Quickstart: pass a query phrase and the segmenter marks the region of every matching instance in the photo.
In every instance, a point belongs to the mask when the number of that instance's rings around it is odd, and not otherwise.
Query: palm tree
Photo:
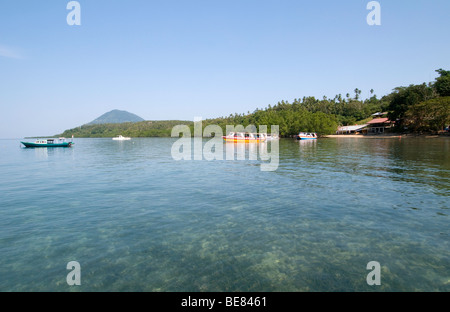
[[[354,91],[355,93],[355,99],[358,100],[359,98],[360,93],[361,95],[361,89],[360,91],[357,87]]]

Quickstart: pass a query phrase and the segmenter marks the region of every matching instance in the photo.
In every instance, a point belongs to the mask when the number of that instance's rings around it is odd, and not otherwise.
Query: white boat
[[[129,137],[124,137],[121,135],[118,136],[113,138],[113,140],[122,141],[127,140],[131,140],[131,138]]]
[[[308,133],[300,132],[297,136],[297,140],[317,140],[318,136],[317,133]]]
[[[278,135],[274,134],[267,134],[266,136],[266,140],[270,141],[271,140],[278,140],[280,139]]]

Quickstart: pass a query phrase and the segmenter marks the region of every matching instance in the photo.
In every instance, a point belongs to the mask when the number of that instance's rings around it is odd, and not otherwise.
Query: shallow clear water
[[[34,149],[19,148],[19,140],[0,140],[0,291],[295,291],[450,291],[450,156],[450,139],[326,139],[305,143],[287,139],[280,140],[280,168],[272,172],[261,171],[259,160],[174,161],[170,151],[175,138],[147,138],[121,142],[108,139],[76,139],[74,148]],[[66,264],[77,260],[81,266],[81,286],[68,286]],[[381,286],[369,286],[366,281],[369,261],[378,261],[381,265]]]

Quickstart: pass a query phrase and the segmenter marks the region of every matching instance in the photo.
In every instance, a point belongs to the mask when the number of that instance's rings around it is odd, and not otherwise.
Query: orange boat
[[[223,136],[223,138],[225,142],[239,143],[256,143],[265,142],[267,138],[267,135],[263,134],[255,133],[235,132],[230,132],[227,136]]]

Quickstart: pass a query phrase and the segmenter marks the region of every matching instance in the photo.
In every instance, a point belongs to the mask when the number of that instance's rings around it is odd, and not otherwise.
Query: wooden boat
[[[318,137],[316,133],[308,133],[300,132],[297,136],[297,140],[317,140]]]
[[[265,134],[254,133],[238,132],[230,132],[227,136],[223,136],[224,141],[226,142],[239,143],[256,143],[265,142],[267,137]]]
[[[61,138],[57,139],[39,139],[34,142],[21,142],[24,146],[28,148],[49,147],[70,147],[75,143],[71,142],[66,142],[65,138]]]

